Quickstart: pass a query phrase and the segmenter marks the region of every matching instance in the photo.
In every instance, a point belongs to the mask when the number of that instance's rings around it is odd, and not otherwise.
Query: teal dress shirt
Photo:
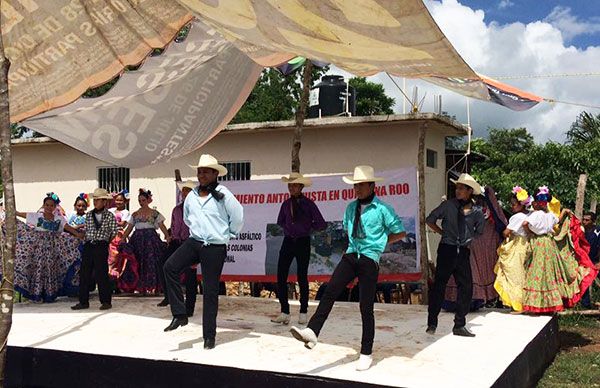
[[[364,256],[378,262],[387,245],[388,235],[401,233],[405,231],[402,221],[397,215],[392,207],[382,201],[378,198],[374,197],[370,204],[363,208],[360,218],[364,232],[365,238],[352,238],[352,231],[354,227],[354,222],[356,206],[360,206],[357,201],[351,202],[346,209],[343,222],[344,230],[348,233],[349,243],[346,253],[355,253],[360,257]]]

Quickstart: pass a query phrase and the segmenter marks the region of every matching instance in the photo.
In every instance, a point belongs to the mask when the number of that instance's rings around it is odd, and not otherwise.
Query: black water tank
[[[319,117],[319,109],[322,116],[333,116],[340,115],[346,111],[346,93],[348,93],[348,111],[354,117],[356,113],[356,94],[353,86],[348,86],[344,80],[343,76],[337,75],[328,75],[322,77],[321,82],[311,89],[311,96],[308,117],[313,118]]]

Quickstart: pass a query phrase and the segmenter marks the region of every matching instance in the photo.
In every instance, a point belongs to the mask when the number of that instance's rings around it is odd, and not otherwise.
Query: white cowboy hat
[[[297,172],[291,172],[288,177],[285,176],[280,179],[285,183],[290,184],[291,184],[295,183],[305,185],[303,186],[308,187],[312,185],[312,181],[309,177],[305,177],[301,174]]]
[[[191,190],[193,190],[199,184],[196,182],[191,180],[187,180],[185,181],[178,181],[176,182],[179,189],[180,190],[182,190],[184,188],[188,188]]]
[[[199,160],[198,165],[188,165],[194,169],[201,168],[201,167],[213,169],[219,172],[218,176],[222,176],[226,175],[228,171],[227,168],[219,164],[216,158],[209,154],[202,154]]]
[[[472,188],[473,190],[473,194],[476,195],[481,195],[482,191],[482,187],[476,181],[472,176],[466,173],[464,173],[459,176],[458,180],[450,179],[451,182],[455,184],[462,184]]]
[[[374,182],[383,181],[384,178],[374,176],[374,171],[373,167],[366,165],[362,165],[355,167],[353,176],[345,176],[342,178],[345,183],[349,184],[353,184],[365,182]]]
[[[103,199],[112,200],[113,198],[111,194],[105,189],[101,188],[96,188],[93,193],[90,193],[89,196],[93,199]]]

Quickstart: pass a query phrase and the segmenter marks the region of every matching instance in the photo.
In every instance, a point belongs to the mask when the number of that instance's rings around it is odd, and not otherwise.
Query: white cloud
[[[498,9],[505,9],[510,7],[514,5],[514,4],[512,1],[508,0],[501,0],[498,5]]]
[[[564,38],[568,41],[579,35],[586,34],[594,34],[600,31],[600,22],[597,17],[593,18],[589,21],[583,21],[571,13],[571,8],[563,6],[556,6],[544,20],[546,22],[550,24],[562,32]]]
[[[582,50],[565,44],[562,31],[547,21],[538,21],[526,24],[516,23],[502,25],[485,21],[485,13],[481,10],[475,10],[461,4],[456,0],[444,0],[440,1],[426,0],[427,7],[442,30],[460,54],[475,71],[490,76],[505,76],[540,74],[582,73],[597,72],[600,61],[600,43]],[[526,127],[539,142],[549,140],[564,141],[566,132],[579,113],[583,110],[598,114],[600,110],[543,102],[526,112],[515,112],[494,104],[470,100],[471,124],[477,136],[484,136],[488,127]],[[599,105],[600,76],[592,77],[541,78],[501,80],[506,83],[542,97],[565,101]],[[418,86],[420,96],[427,94],[423,111],[433,111],[433,94],[441,94],[443,98],[443,110],[456,117],[462,122],[466,122],[466,98],[454,93],[421,81],[407,80],[408,95],[412,97],[412,86]],[[384,73],[369,78],[384,84],[387,93],[396,99],[396,112],[402,113],[402,95]],[[402,86],[402,79],[397,80]]]

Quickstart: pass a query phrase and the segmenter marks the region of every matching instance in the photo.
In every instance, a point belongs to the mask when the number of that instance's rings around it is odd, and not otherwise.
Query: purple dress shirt
[[[190,235],[188,226],[185,223],[183,219],[183,202],[174,207],[172,212],[171,225],[171,235],[174,240],[183,241],[187,239]]]
[[[278,217],[277,224],[283,228],[285,236],[295,238],[310,236],[311,230],[322,230],[326,228],[326,223],[318,208],[314,202],[302,195],[298,200],[298,206],[299,210],[295,221],[293,220],[292,213],[292,197],[283,202]]]

